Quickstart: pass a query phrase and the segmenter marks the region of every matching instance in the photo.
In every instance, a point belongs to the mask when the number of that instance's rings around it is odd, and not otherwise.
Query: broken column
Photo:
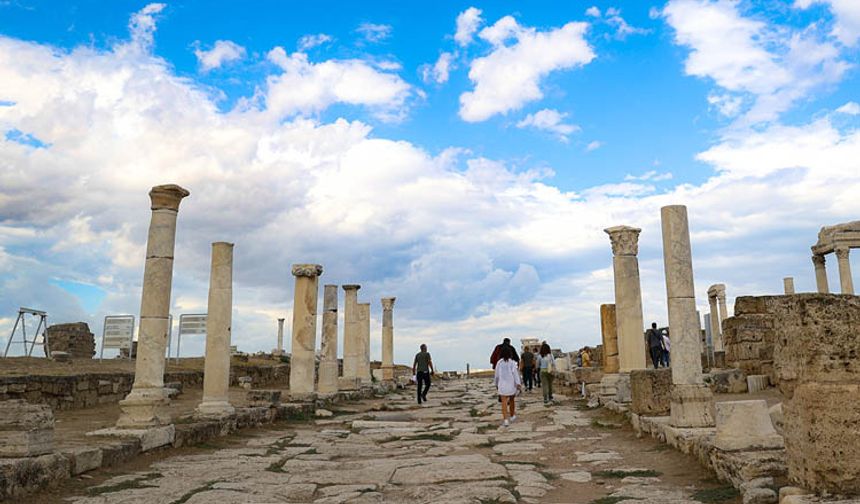
[[[331,395],[338,392],[338,379],[337,340],[338,336],[337,325],[338,293],[337,285],[325,285],[324,288],[321,353],[319,368],[319,380],[317,390],[321,395]]]
[[[393,308],[396,298],[394,297],[388,297],[381,300],[383,309],[382,328],[382,358],[381,367],[383,376],[383,380],[390,381],[394,379],[393,346],[394,331],[393,324]]]
[[[219,418],[231,415],[236,411],[229,402],[228,393],[230,376],[232,307],[232,283],[233,243],[217,242],[212,244],[210,283],[206,324],[206,338],[203,391],[203,397],[195,412],[199,416],[209,418]]]
[[[834,250],[837,258],[840,281],[841,293],[854,295],[853,281],[850,267],[849,254],[849,247],[839,247]]]
[[[614,304],[602,304],[600,307],[600,317],[603,352],[602,365],[605,374],[618,373],[619,369],[618,344],[618,337],[616,329],[616,313]]]
[[[315,264],[294,264],[292,268],[292,273],[295,277],[295,288],[293,312],[292,339],[290,367],[290,392],[291,398],[300,400],[312,398],[314,393],[315,369],[316,318],[317,312],[318,278],[323,272],[322,266]]]
[[[359,345],[358,360],[358,377],[363,383],[368,384],[372,382],[370,362],[370,303],[359,303],[357,307],[358,315],[358,320],[357,324]]]
[[[637,256],[638,250],[638,239],[641,229],[628,226],[616,226],[604,230],[610,237],[613,254],[613,261],[615,296],[617,339],[619,355],[619,365],[621,373],[626,373],[634,369],[646,369],[646,351],[643,333],[643,320],[639,268]]]
[[[285,318],[278,318],[278,325],[277,346],[275,352],[274,352],[276,356],[283,355],[283,346],[284,326]]]
[[[53,449],[54,419],[51,408],[46,404],[31,404],[22,399],[13,399],[0,402],[0,454],[0,458],[13,457],[32,457],[50,453]]]
[[[814,265],[817,289],[818,293],[829,293],[829,288],[826,270],[826,262],[824,254],[813,254],[812,259]]]
[[[357,322],[358,322],[357,293],[361,285],[351,284],[342,286],[345,292],[344,322],[343,369],[343,377],[349,380],[358,378],[359,358],[359,338]]]
[[[794,281],[793,277],[786,277],[783,279],[784,287],[784,295],[791,295],[795,294],[795,290]]]
[[[171,424],[171,420],[167,408],[169,401],[163,382],[173,267],[173,259],[178,211],[181,200],[191,194],[181,187],[172,184],[156,186],[149,192],[152,213],[148,236],[142,293],[135,377],[132,389],[126,398],[119,402],[121,413],[116,426],[122,428],[137,428]]]
[[[708,427],[714,425],[714,408],[711,390],[703,383],[701,357],[701,344],[695,300],[691,249],[686,207],[682,205],[672,205],[661,208],[662,234],[672,358],[671,423],[672,427]]]
[[[714,352],[723,351],[720,322],[721,320],[718,310],[717,299],[717,290],[721,284],[716,284],[708,288],[708,299],[710,311],[710,315],[709,319],[710,323],[711,337]]]

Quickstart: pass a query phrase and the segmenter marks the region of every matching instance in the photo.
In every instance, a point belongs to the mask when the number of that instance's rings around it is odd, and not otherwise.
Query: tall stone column
[[[817,288],[819,293],[829,293],[829,288],[826,270],[826,261],[824,255],[818,254],[813,254],[812,259],[814,265]]]
[[[784,295],[791,295],[795,294],[795,290],[794,281],[793,277],[786,277],[783,279],[784,285]]]
[[[845,247],[840,247],[835,250],[836,256],[837,256],[841,291],[842,294],[854,294],[853,282],[850,265],[849,256],[849,248]]]
[[[602,304],[600,307],[600,312],[601,332],[603,348],[603,359],[602,366],[604,374],[618,373],[619,369],[618,344],[616,325],[616,312],[614,304]]]
[[[276,355],[283,355],[283,344],[284,326],[285,318],[278,318],[278,333],[277,340]]]
[[[371,383],[372,381],[370,362],[370,303],[358,303],[358,317],[359,351],[358,377],[364,383]]]
[[[358,309],[357,292],[360,288],[360,285],[352,284],[342,286],[345,292],[344,322],[343,369],[343,377],[353,379],[359,377],[359,358],[360,352],[359,343],[358,320]]]
[[[701,359],[701,344],[694,292],[692,257],[686,207],[682,205],[673,205],[661,208],[662,233],[670,334],[672,349],[672,366],[671,415],[670,424],[674,427],[706,427],[714,425],[714,408],[711,390],[703,383]]]
[[[322,266],[314,264],[294,264],[292,268],[292,273],[295,277],[295,288],[293,312],[292,341],[292,352],[290,362],[290,394],[293,399],[308,399],[314,395],[315,367],[316,319],[317,312],[318,278],[323,272]]]
[[[712,290],[714,286],[708,289],[709,315],[710,315],[709,319],[711,338],[714,352],[723,350],[722,340],[720,332],[720,318],[718,312],[717,300],[716,295]]]
[[[337,343],[338,333],[337,329],[338,293],[337,285],[324,285],[323,308],[321,354],[319,370],[318,393],[325,395],[331,395],[338,392],[338,376]]]
[[[233,243],[217,242],[212,244],[211,268],[206,327],[206,341],[204,371],[203,398],[196,411],[197,416],[210,417],[222,417],[232,415],[236,410],[230,405],[228,395],[231,352],[230,353],[232,313],[232,285]]]
[[[183,188],[173,184],[156,186],[149,192],[152,213],[148,236],[141,305],[137,357],[135,367],[135,378],[131,392],[120,404],[121,413],[116,426],[123,428],[137,428],[171,424],[171,420],[167,408],[169,400],[163,383],[172,279],[177,215],[181,200],[191,193]]]
[[[635,369],[646,369],[646,350],[645,346],[639,268],[637,256],[638,250],[638,236],[642,230],[628,226],[616,226],[604,230],[610,237],[613,254],[616,318],[620,372],[625,373]]]
[[[383,380],[389,381],[394,380],[393,343],[394,336],[393,317],[393,309],[396,298],[394,297],[381,298],[383,310],[382,327],[382,358],[381,367],[383,375]]]

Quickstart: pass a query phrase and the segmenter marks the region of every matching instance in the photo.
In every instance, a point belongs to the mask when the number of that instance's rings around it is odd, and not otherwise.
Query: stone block
[[[615,397],[615,402],[622,404],[630,403],[632,401],[632,397],[630,377],[630,373],[620,373],[615,383],[616,390]]]
[[[583,368],[576,368],[573,370],[573,374],[576,381],[580,383],[593,384],[600,383],[604,375],[600,369],[596,368],[585,367]]]
[[[783,407],[782,403],[777,403],[769,408],[768,412],[771,420],[772,425],[778,434],[783,435],[784,422]]]
[[[744,401],[728,401],[716,403],[716,434],[713,445],[718,449],[725,451],[760,450],[765,449],[776,449],[784,447],[783,438],[775,430],[772,424],[765,400],[748,400]]]
[[[70,474],[69,460],[60,453],[52,453],[36,457],[4,459],[0,458],[0,501],[7,502],[17,502],[16,498],[37,491],[56,486],[68,478]]]
[[[338,380],[338,390],[359,390],[361,387],[361,381],[359,378],[339,377]]]
[[[784,402],[784,430],[789,478],[800,486],[818,492],[848,495],[860,494],[860,383],[805,383],[796,387],[792,398]]]
[[[71,475],[75,476],[101,467],[103,458],[102,449],[98,448],[82,447],[61,452],[70,460],[70,467]]]
[[[746,378],[748,391],[750,393],[754,393],[762,391],[769,387],[769,377],[766,375],[751,375]]]
[[[716,369],[705,375],[704,381],[710,387],[711,391],[716,394],[719,393],[723,394],[727,393],[731,394],[746,393],[748,388],[746,376],[742,370],[738,369]]]
[[[71,323],[55,324],[48,327],[47,332],[48,349],[52,358],[55,358],[55,354],[59,352],[65,353],[66,357],[91,359],[95,354],[95,339],[93,333],[91,333],[87,324],[83,322]]]
[[[70,362],[71,358],[69,352],[59,351],[51,351],[51,360],[57,362],[66,363]]]
[[[630,410],[638,415],[655,416],[667,415],[670,411],[670,394],[672,383],[672,373],[670,368],[635,370],[630,372],[631,402]]]
[[[713,397],[709,388],[705,385],[683,385],[677,384],[672,387],[670,394],[671,407],[670,408],[671,426],[678,428],[697,428],[714,426],[715,420]]]
[[[139,429],[107,428],[87,433],[86,436],[100,436],[138,439],[140,445],[140,451],[143,452],[159,447],[173,444],[175,433],[175,425],[171,425]]]
[[[33,457],[51,452],[53,448],[53,437],[54,421],[53,414],[49,406],[45,404],[31,404],[19,399],[3,401],[0,410],[0,457]]]
[[[281,390],[249,390],[246,394],[246,398],[249,406],[254,407],[276,407],[280,404],[281,398]]]

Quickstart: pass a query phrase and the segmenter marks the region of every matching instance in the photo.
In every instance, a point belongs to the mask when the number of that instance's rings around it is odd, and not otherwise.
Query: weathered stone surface
[[[618,338],[616,326],[616,309],[614,304],[604,304],[600,306],[600,316],[602,343],[602,369],[604,373],[619,373]]]
[[[256,407],[262,406],[263,407],[277,407],[281,401],[281,390],[248,390],[246,393],[246,398],[249,406]]]
[[[746,377],[748,392],[750,393],[754,393],[762,391],[768,388],[770,383],[768,375],[751,375]]]
[[[671,409],[670,413],[672,426],[690,428],[714,426],[715,421],[713,397],[708,387],[704,385],[684,385],[674,384],[671,393]]]
[[[776,449],[784,446],[782,437],[774,430],[767,408],[766,400],[749,400],[747,401],[728,401],[716,403],[716,435],[714,441],[714,447],[724,451],[731,451],[765,449]]]
[[[103,429],[87,433],[87,436],[101,436],[127,438],[133,438],[139,440],[140,444],[140,451],[147,451],[158,447],[172,444],[174,440],[175,430],[175,426],[171,424],[167,426],[147,428],[148,429],[127,429],[113,428]]]
[[[635,370],[630,373],[630,381],[632,400],[630,409],[633,413],[651,416],[668,414],[670,410],[670,395],[672,370],[667,368],[659,369]]]
[[[93,334],[89,329],[88,324],[84,322],[55,324],[48,327],[47,332],[47,343],[48,349],[53,359],[55,352],[63,352],[74,358],[82,358],[91,359],[95,354],[95,339]]]
[[[0,402],[0,457],[29,457],[36,456],[51,452],[53,445],[54,416],[49,406],[42,404],[31,404],[18,399]]]
[[[101,448],[81,447],[69,450],[63,451],[63,455],[69,459],[71,475],[77,475],[102,467],[103,453]]]
[[[69,460],[58,452],[39,456],[20,459],[0,459],[0,501],[11,497],[10,502],[15,502],[15,498],[39,490],[56,486],[70,476],[70,469]]]
[[[704,380],[713,393],[726,394],[724,393],[735,394],[744,393],[748,391],[747,378],[743,371],[739,369],[714,369],[704,376]]]

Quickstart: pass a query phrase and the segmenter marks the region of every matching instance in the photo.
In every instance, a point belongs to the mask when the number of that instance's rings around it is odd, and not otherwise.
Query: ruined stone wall
[[[51,352],[66,352],[73,358],[92,358],[95,354],[95,341],[93,333],[89,329],[88,324],[81,322],[72,323],[56,324],[48,327],[47,332],[48,350]]]
[[[735,315],[723,321],[722,326],[726,366],[740,369],[747,375],[769,375],[772,382],[776,383],[773,367],[773,354],[777,325],[784,325],[786,313],[791,310],[792,303],[788,302],[788,296],[742,296],[735,300]]]

